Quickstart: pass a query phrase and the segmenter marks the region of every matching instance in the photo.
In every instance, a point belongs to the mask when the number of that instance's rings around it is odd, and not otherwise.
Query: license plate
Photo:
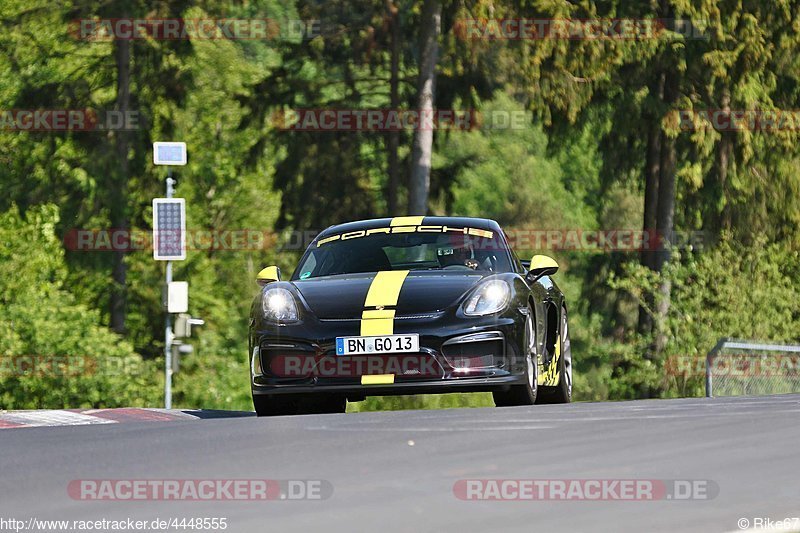
[[[337,355],[376,354],[419,352],[419,334],[403,335],[366,336],[340,337],[336,337],[336,351]]]

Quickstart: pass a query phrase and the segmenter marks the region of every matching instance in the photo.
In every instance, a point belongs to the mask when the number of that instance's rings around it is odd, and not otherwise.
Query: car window
[[[341,274],[398,270],[439,270],[501,272],[515,271],[508,248],[497,240],[459,234],[441,233],[398,233],[373,235],[345,240],[337,240],[320,245],[314,243],[302,259],[292,279],[304,279]]]

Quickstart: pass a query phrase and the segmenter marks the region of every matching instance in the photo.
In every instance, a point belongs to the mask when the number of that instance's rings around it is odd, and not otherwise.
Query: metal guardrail
[[[766,352],[796,353],[800,354],[800,346],[796,345],[777,344],[726,338],[722,338],[707,355],[706,360],[706,397],[713,397],[713,368],[715,359],[721,355],[722,350],[730,349],[735,350],[745,350]]]

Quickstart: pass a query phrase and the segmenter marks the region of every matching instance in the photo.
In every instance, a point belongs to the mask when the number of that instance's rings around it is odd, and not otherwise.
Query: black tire
[[[321,414],[344,413],[346,409],[346,398],[342,396],[326,395],[313,396],[287,395],[276,396],[264,395],[253,395],[253,402],[257,416],[278,416],[312,414]]]
[[[537,403],[542,404],[563,404],[571,402],[572,392],[572,363],[571,344],[569,336],[568,320],[566,308],[562,307],[561,312],[561,324],[559,329],[561,344],[561,356],[558,363],[558,376],[559,380],[557,385],[552,387],[541,386]]]
[[[267,416],[280,416],[297,414],[298,411],[297,400],[290,396],[281,396],[259,395],[253,394],[253,402],[256,413],[258,417]]]
[[[346,398],[343,396],[325,394],[327,395],[309,396],[299,399],[297,413],[300,414],[327,414],[344,413],[346,409]]]
[[[535,330],[533,326],[533,312],[529,306],[525,324],[524,354],[526,362],[525,373],[526,382],[524,384],[511,386],[508,390],[502,391],[493,391],[494,404],[498,407],[525,406],[533,405],[536,402],[538,390],[538,368],[536,350]]]

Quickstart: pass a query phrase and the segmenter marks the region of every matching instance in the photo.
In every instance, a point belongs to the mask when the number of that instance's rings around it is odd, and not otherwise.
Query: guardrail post
[[[721,338],[711,351],[708,352],[706,359],[706,398],[713,398],[713,383],[712,381],[713,377],[712,370],[714,361],[720,351],[728,341],[728,338]]]

